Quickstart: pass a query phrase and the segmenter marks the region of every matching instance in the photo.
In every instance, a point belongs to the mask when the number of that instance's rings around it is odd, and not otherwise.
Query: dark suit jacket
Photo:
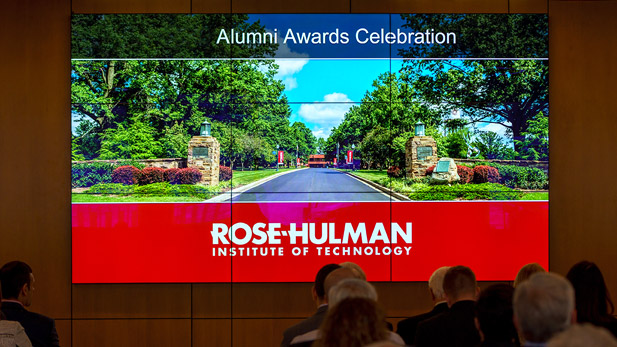
[[[434,346],[461,347],[474,346],[480,344],[480,337],[475,325],[474,318],[475,314],[474,310],[475,302],[470,300],[466,300],[457,302],[451,306],[449,311],[444,312],[419,323],[416,333],[416,339],[415,343],[417,347]]]
[[[306,333],[319,328],[324,319],[326,315],[328,306],[325,305],[318,308],[318,309],[314,315],[295,325],[287,329],[283,334],[283,339],[281,343],[281,347],[287,347],[293,339],[295,337]]]
[[[28,311],[21,304],[10,302],[2,302],[1,309],[7,320],[17,321],[22,325],[33,346],[36,347],[59,346],[59,341],[55,326],[54,320],[50,318],[40,314]]]
[[[397,325],[397,332],[403,339],[407,345],[413,345],[415,341],[416,330],[419,323],[436,315],[448,310],[448,306],[446,302],[444,302],[437,305],[435,305],[432,311],[411,317],[400,321]]]

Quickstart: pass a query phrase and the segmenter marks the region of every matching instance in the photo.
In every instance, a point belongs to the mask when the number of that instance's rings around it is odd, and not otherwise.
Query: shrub
[[[119,195],[127,195],[133,193],[133,186],[127,185],[120,183],[99,183],[94,185],[84,193],[91,194],[103,194],[110,195],[108,194]]]
[[[387,175],[390,177],[401,177],[402,173],[402,170],[397,166],[390,166],[387,171]]]
[[[431,176],[436,166],[437,165],[434,165],[430,166],[430,167],[426,169],[426,176]]]
[[[132,166],[126,165],[128,166],[121,166],[113,170],[112,175],[112,183],[120,183],[128,185],[137,184],[140,174],[140,170],[135,167],[136,166]]]
[[[485,183],[500,183],[500,178],[499,171],[495,168],[491,166],[481,165],[479,166],[475,166],[473,170],[473,178],[474,182],[478,184]]]
[[[168,195],[171,189],[171,184],[168,182],[159,182],[135,187],[132,193],[147,196],[164,196]]]
[[[165,170],[161,168],[155,167],[147,167],[143,169],[138,177],[138,182],[140,185],[144,185],[163,182],[165,181]]]
[[[450,186],[446,185],[423,185],[411,193],[407,194],[412,200],[517,200],[523,198],[523,193],[519,191],[509,188],[499,184],[491,183],[484,183],[482,184],[455,184]]]
[[[170,183],[175,184],[195,184],[201,181],[202,175],[200,171],[194,168],[184,168],[178,170],[174,176]]]
[[[501,183],[509,187],[525,189],[548,189],[548,176],[543,170],[536,168],[522,167],[514,165],[509,165],[491,164],[491,166],[497,168],[501,177]]]
[[[232,179],[233,173],[231,168],[226,166],[220,166],[219,171],[219,181],[227,181]]]
[[[99,183],[112,183],[112,173],[116,166],[115,164],[102,162],[95,162],[93,163],[84,163],[72,165],[72,187],[89,187]]]
[[[472,181],[474,177],[474,170],[471,168],[467,166],[461,165],[457,165],[457,172],[460,178],[460,183],[466,184]]]
[[[164,180],[171,183],[175,182],[177,174],[180,169],[176,168],[171,168],[164,170]]]

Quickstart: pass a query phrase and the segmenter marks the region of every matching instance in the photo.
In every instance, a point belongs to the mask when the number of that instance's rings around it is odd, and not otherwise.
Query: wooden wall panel
[[[70,318],[70,184],[68,179],[70,175],[69,102],[70,71],[68,62],[70,5],[67,0],[34,1],[25,0],[3,2],[0,12],[0,45],[2,52],[0,95],[0,151],[2,158],[0,169],[0,263],[19,259],[30,264],[34,271],[36,292],[31,309],[56,318]]]
[[[317,308],[311,297],[311,291],[312,283],[291,283],[283,285],[274,283],[242,283],[233,285],[233,318],[268,318],[279,317],[290,318],[307,317],[313,314]]]
[[[72,335],[71,327],[72,323],[71,319],[57,319],[55,322],[60,344],[63,347],[71,347],[71,333]]]
[[[231,12],[231,2],[228,0],[191,0],[191,4],[192,8],[191,13],[227,13]]]
[[[232,3],[232,12],[235,13],[350,13],[349,4],[349,0],[323,0],[301,1],[273,0],[266,1],[258,0],[234,0]],[[207,0],[196,0],[199,1],[209,1]]]
[[[550,125],[551,149],[550,154],[551,180],[550,205],[550,262],[552,270],[565,274],[574,263],[584,259],[597,262],[604,273],[613,296],[617,295],[617,269],[614,264],[617,247],[617,186],[614,182],[613,172],[617,169],[615,155],[617,124],[615,120],[617,68],[615,64],[617,60],[617,1],[551,1],[549,9],[550,41],[550,102],[551,112]]]
[[[548,13],[548,0],[509,0],[509,13]]]
[[[167,0],[72,0],[72,11],[75,13],[158,13],[191,13],[191,0],[175,0],[171,1]]]
[[[192,340],[193,346],[231,346],[232,332],[232,319],[192,319]]]
[[[367,0],[351,0],[351,12],[356,13],[508,13],[508,0],[444,0],[440,1],[430,0],[385,0],[381,1]]]
[[[227,283],[221,284],[193,284],[192,295],[192,318],[231,318],[231,284]]]
[[[161,319],[136,319],[134,320],[75,320],[73,323],[73,346],[122,347],[146,346],[151,347],[187,347],[191,346],[191,319],[175,319],[171,320]]]
[[[89,285],[73,285],[73,319],[84,318],[191,318],[191,305],[190,284],[105,284]]]
[[[277,346],[281,343],[284,331],[289,327],[301,321],[297,319],[233,319],[233,346],[241,347],[250,346]]]

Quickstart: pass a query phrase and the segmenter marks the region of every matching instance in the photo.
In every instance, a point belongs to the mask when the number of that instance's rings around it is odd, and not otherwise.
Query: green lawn
[[[525,193],[522,198],[522,200],[549,200],[549,193],[547,192],[532,192],[530,193]]]
[[[379,183],[380,180],[386,179],[388,178],[386,170],[359,170],[351,172],[353,173],[353,174],[366,179]]]
[[[195,197],[169,196],[149,196],[131,195],[125,196],[105,195],[78,193],[72,193],[72,203],[82,203],[105,202],[196,202],[203,201],[205,200]]]
[[[282,172],[290,171],[297,169],[290,168],[288,169],[279,169],[278,173],[275,169],[269,169],[249,171],[238,171],[234,170],[232,180],[233,187],[237,187],[251,183],[259,180],[276,174]]]
[[[128,195],[109,195],[99,194],[77,193],[72,193],[72,202],[78,203],[105,202],[196,202],[203,201],[206,199],[192,196],[177,196],[175,195],[165,196],[157,195],[159,196],[134,194]],[[282,172],[296,170],[292,168],[288,169],[279,169],[278,173],[275,169],[269,169],[249,171],[233,171],[232,183],[228,182],[224,182],[220,184],[220,192],[229,190],[230,186],[237,187],[245,185]]]

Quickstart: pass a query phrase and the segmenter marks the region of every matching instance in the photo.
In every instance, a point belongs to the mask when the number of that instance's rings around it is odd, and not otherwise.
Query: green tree
[[[479,157],[486,159],[503,159],[510,160],[515,158],[515,152],[505,144],[503,138],[495,132],[489,131],[482,131],[476,136],[471,145],[477,149]]]
[[[522,133],[523,137],[522,140],[515,140],[515,144],[517,144],[520,151],[519,154],[521,158],[531,160],[537,160],[548,161],[548,134],[549,128],[548,119],[541,111],[533,119],[528,120],[528,126],[526,131]]]
[[[480,123],[491,123],[500,124],[508,129],[508,133],[515,140],[520,140],[528,125],[527,121],[540,112],[548,115],[548,66],[546,61],[532,60],[498,60],[453,62],[449,61],[409,61],[403,69],[406,80],[413,85],[414,97],[430,104],[444,116],[454,110],[461,110],[464,125]]]
[[[161,148],[160,142],[156,140],[154,135],[155,129],[141,120],[136,119],[126,127],[122,123],[116,129],[108,129],[103,135],[100,159],[152,159],[162,156],[160,152]]]

